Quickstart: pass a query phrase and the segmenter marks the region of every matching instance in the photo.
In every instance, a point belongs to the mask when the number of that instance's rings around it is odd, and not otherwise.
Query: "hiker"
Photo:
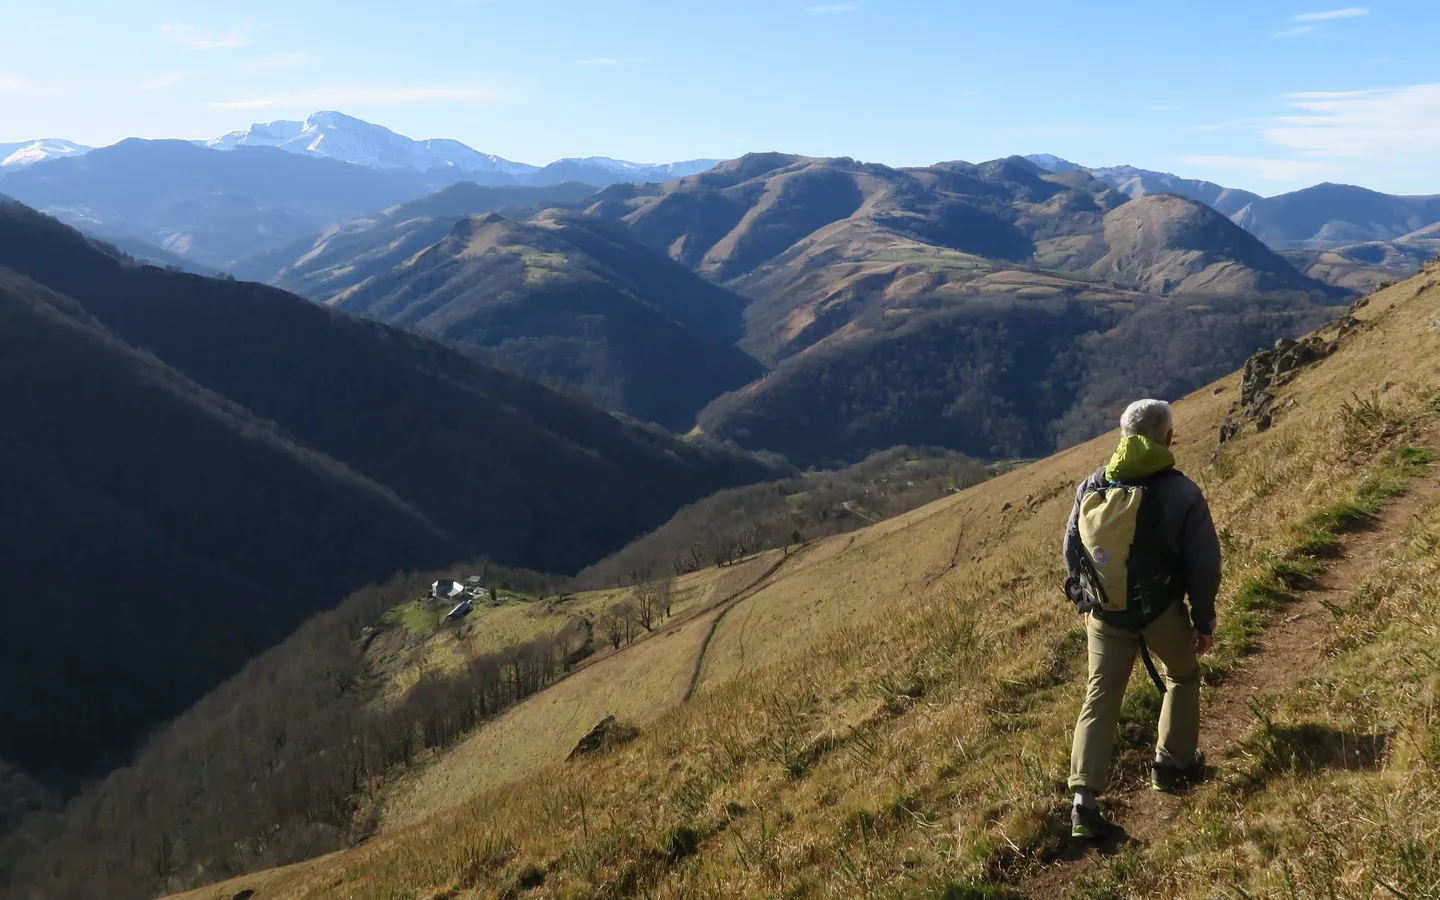
[[[1216,621],[1215,600],[1221,576],[1221,550],[1208,507],[1199,487],[1173,467],[1173,409],[1161,400],[1140,400],[1130,405],[1121,416],[1121,442],[1109,462],[1079,485],[1065,534],[1066,594],[1084,617],[1088,650],[1088,686],[1074,735],[1068,785],[1073,791],[1072,836],[1087,839],[1100,838],[1110,827],[1098,810],[1096,799],[1106,788],[1123,697],[1138,652],[1164,696],[1150,781],[1155,790],[1173,792],[1199,781],[1206,763],[1198,749],[1200,676],[1198,658],[1211,649]],[[1163,682],[1150,657],[1157,657],[1164,671]]]

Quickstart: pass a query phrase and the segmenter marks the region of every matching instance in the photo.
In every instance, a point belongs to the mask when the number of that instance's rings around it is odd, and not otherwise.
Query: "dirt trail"
[[[1440,491],[1440,479],[1433,473],[1410,480],[1405,493],[1384,507],[1373,519],[1344,535],[1339,554],[1309,588],[1293,592],[1295,598],[1276,611],[1271,624],[1257,640],[1259,649],[1239,662],[1217,687],[1203,694],[1201,744],[1212,770],[1235,756],[1242,741],[1252,733],[1256,720],[1250,705],[1256,698],[1291,688],[1316,671],[1323,660],[1333,618],[1326,605],[1348,606],[1356,589],[1423,505]],[[1165,833],[1188,804],[1187,798],[1150,791],[1147,777],[1143,782],[1130,777],[1105,796],[1118,833],[1097,847],[1070,840],[1068,815],[1061,832],[1040,852],[1041,859],[1015,883],[1027,898],[1059,898],[1077,896],[1077,879],[1100,869],[1106,858],[1123,849],[1144,849]]]
[[[720,623],[729,612],[741,602],[769,585],[773,577],[782,568],[799,557],[813,545],[808,543],[799,546],[792,552],[788,552],[745,587],[709,606],[709,610],[717,610],[696,653],[694,665],[689,683],[682,697],[682,702],[688,702],[692,697],[699,684],[708,648]]]

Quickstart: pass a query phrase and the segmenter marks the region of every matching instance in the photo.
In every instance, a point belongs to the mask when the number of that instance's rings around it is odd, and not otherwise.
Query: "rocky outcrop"
[[[1300,371],[1332,355],[1349,335],[1369,327],[1367,323],[1347,313],[1323,328],[1299,340],[1282,339],[1271,348],[1249,357],[1243,370],[1239,401],[1233,405],[1219,433],[1219,443],[1223,444],[1237,436],[1247,423],[1254,422],[1258,431],[1265,431],[1272,425],[1276,413],[1275,394],[1278,389],[1293,380]]]
[[[567,757],[567,761],[573,761],[583,757],[607,752],[632,740],[638,735],[639,730],[632,725],[620,722],[612,714],[604,718],[582,738]]]

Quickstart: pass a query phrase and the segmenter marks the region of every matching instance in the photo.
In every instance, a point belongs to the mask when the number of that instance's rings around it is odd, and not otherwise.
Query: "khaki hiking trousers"
[[[1074,734],[1069,782],[1071,790],[1082,787],[1101,793],[1106,790],[1123,698],[1138,653],[1139,639],[1135,633],[1112,627],[1093,615],[1088,617],[1088,679],[1086,695]],[[1159,720],[1157,757],[1180,767],[1192,764],[1198,745],[1200,676],[1199,664],[1195,655],[1191,626],[1183,603],[1176,601],[1142,632],[1167,688]]]

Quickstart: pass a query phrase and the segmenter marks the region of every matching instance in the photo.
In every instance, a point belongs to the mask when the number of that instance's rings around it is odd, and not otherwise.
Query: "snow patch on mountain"
[[[243,146],[274,147],[299,154],[324,157],[372,168],[417,170],[452,169],[473,173],[499,173],[519,178],[536,171],[536,167],[476,151],[460,142],[446,139],[414,140],[383,127],[333,111],[322,111],[312,115],[302,122],[285,120],[256,124],[245,130],[231,133],[204,143],[212,149],[231,150]]]
[[[79,156],[91,151],[90,147],[61,139],[43,139],[31,141],[14,143],[0,143],[0,168],[19,168],[54,159]]]
[[[315,113],[303,121],[285,120],[263,123],[203,143],[215,150],[231,150],[243,146],[273,147],[300,154],[326,157],[373,168],[399,168],[419,170],[452,169],[468,173],[501,175],[522,183],[553,180],[562,175],[583,180],[650,182],[683,177],[712,169],[720,160],[694,160],[663,164],[639,163],[598,156],[562,159],[543,168],[513,161],[495,155],[482,153],[458,141],[446,139],[415,140],[379,126],[332,110]]]

